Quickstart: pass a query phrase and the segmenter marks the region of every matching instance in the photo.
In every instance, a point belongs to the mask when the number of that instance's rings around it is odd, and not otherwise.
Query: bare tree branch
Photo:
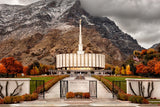
[[[150,91],[149,95],[151,98],[152,93],[154,89],[154,84],[152,80],[151,87],[151,91]]]
[[[6,96],[8,96],[8,86],[9,82],[7,80],[6,85]]]
[[[3,88],[3,87],[0,83],[0,97],[3,98],[4,98],[4,96],[2,92]]]
[[[133,94],[137,96],[137,95],[133,89],[130,81],[129,84],[131,90]]]
[[[25,83],[23,83],[19,85],[18,86],[18,82],[16,81],[15,81],[17,86],[14,91],[9,95],[11,96],[15,96],[19,94],[22,90],[22,85]]]

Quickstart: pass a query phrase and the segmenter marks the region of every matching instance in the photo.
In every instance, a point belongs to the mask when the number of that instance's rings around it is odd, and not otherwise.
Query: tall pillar
[[[81,20],[80,18],[79,27],[79,42],[78,49],[80,49],[76,52],[79,54],[84,54],[82,41],[82,35],[81,31],[82,33],[81,24]]]

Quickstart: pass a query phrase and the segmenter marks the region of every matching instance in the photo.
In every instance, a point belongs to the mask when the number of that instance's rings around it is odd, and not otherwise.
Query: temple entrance
[[[95,80],[90,81],[92,80],[61,80],[60,83],[60,98],[65,98],[68,91],[69,92],[88,92],[90,93],[90,97],[93,98],[97,98],[97,81]]]
[[[87,74],[87,72],[82,71],[79,71],[75,72],[75,74]]]

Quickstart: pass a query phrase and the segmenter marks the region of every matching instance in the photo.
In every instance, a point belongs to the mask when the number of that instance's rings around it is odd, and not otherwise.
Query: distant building
[[[105,55],[101,54],[90,53],[86,53],[83,51],[82,36],[81,25],[81,21],[80,19],[79,28],[79,42],[78,49],[77,53],[68,53],[60,54],[56,55],[56,66],[57,70],[71,70],[78,71],[85,70],[83,71],[88,70],[103,70],[105,67]]]

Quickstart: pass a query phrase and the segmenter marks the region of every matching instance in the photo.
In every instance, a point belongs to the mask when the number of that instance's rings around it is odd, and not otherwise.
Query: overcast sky
[[[120,28],[123,31],[129,34],[135,39],[137,39],[138,43],[142,46],[146,48],[148,48],[152,46],[152,45],[156,43],[160,43],[160,0],[81,0],[81,2],[84,8],[93,15],[104,16],[106,16],[113,20]],[[0,0],[0,3],[21,4],[30,4],[28,3],[35,1],[39,1],[37,0]]]

